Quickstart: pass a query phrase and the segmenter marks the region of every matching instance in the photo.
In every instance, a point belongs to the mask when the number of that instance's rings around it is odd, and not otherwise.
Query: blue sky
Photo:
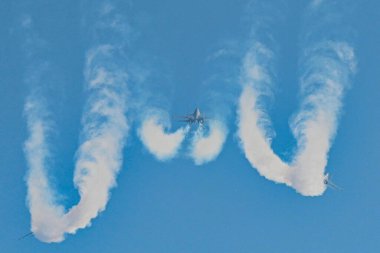
[[[108,1],[116,8],[112,11],[122,25],[113,30],[100,25],[111,21],[106,18],[99,18],[99,11],[105,4],[100,1],[75,1],[55,2],[40,0],[36,1],[1,1],[0,6],[1,37],[0,44],[1,109],[0,136],[2,143],[0,150],[0,212],[1,218],[0,245],[5,252],[277,252],[377,252],[380,247],[380,214],[379,187],[380,173],[378,169],[380,116],[377,109],[380,104],[380,77],[377,70],[380,50],[379,9],[378,1],[341,1],[321,2],[318,11],[309,11],[307,1],[187,1]],[[298,109],[302,97],[299,90],[303,51],[311,43],[320,40],[337,40],[349,43],[356,53],[357,70],[343,98],[337,133],[330,149],[326,170],[343,191],[328,190],[318,197],[305,197],[291,188],[262,177],[246,158],[239,144],[238,125],[238,105],[242,87],[241,80],[242,62],[252,44],[258,40],[271,49],[276,58],[270,66],[273,73],[273,94],[269,97],[266,108],[276,135],[272,142],[273,150],[284,160],[290,160],[296,148],[296,141],[289,127],[289,120]],[[80,196],[74,186],[73,179],[78,147],[84,139],[81,118],[88,110],[88,98],[94,94],[85,88],[89,81],[84,72],[92,67],[87,64],[89,52],[103,43],[112,44],[123,52],[98,63],[128,72],[128,89],[126,117],[129,127],[126,144],[122,152],[123,163],[106,209],[85,229],[81,229],[61,243],[44,243],[32,237],[17,242],[18,237],[30,231],[31,217],[26,200],[27,192],[26,180],[29,169],[23,145],[30,135],[24,110],[27,98],[37,93],[49,112],[48,118],[53,121],[48,141],[52,158],[48,169],[49,181],[60,195],[59,203],[68,208],[78,203]],[[162,162],[156,159],[144,146],[137,133],[147,106],[165,110],[172,120],[172,132],[182,126],[172,118],[192,111],[198,105],[205,114],[222,120],[228,130],[226,142],[216,159],[199,166],[188,156],[192,132],[187,135],[175,158]]]

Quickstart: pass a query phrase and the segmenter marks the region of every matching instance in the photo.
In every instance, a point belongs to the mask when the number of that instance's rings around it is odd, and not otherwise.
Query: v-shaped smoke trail
[[[247,158],[260,174],[273,181],[286,184],[294,188],[303,195],[321,195],[326,187],[323,182],[324,176],[324,169],[327,163],[328,152],[337,127],[337,120],[341,107],[341,102],[344,91],[348,84],[350,75],[354,70],[355,63],[353,49],[346,43],[329,41],[320,43],[308,51],[308,58],[306,71],[301,81],[301,87],[304,98],[300,111],[294,119],[291,125],[293,133],[297,140],[298,149],[291,163],[286,163],[277,156],[270,146],[270,138],[267,132],[268,117],[262,105],[261,100],[266,93],[271,81],[269,74],[266,70],[271,53],[264,45],[257,43],[252,47],[245,59],[243,70],[243,90],[239,102],[239,135],[243,149]]]
[[[25,105],[25,111],[29,133],[29,137],[25,144],[25,152],[29,169],[27,177],[28,197],[28,203],[32,219],[31,230],[36,237],[45,242],[59,242],[63,240],[66,233],[74,233],[79,229],[91,225],[91,220],[104,210],[108,201],[110,189],[116,185],[116,177],[122,165],[122,152],[128,131],[128,123],[125,115],[127,98],[127,75],[118,58],[121,53],[122,45],[110,42],[97,44],[87,52],[85,70],[86,88],[89,95],[82,119],[82,140],[77,152],[77,158],[75,166],[74,183],[79,192],[80,198],[79,202],[68,210],[57,203],[57,194],[51,186],[48,175],[50,150],[48,138],[51,127],[48,109],[38,96],[31,94]],[[115,26],[115,21],[108,28],[113,32],[124,33],[125,31]]]
[[[354,49],[345,41],[324,40],[313,44],[304,51],[303,72],[300,82],[303,99],[300,110],[291,121],[291,129],[297,141],[297,149],[292,161],[288,163],[283,161],[274,152],[271,147],[271,141],[269,125],[270,121],[263,104],[263,98],[271,92],[272,80],[269,70],[273,57],[273,53],[265,44],[255,41],[246,55],[243,63],[241,80],[243,88],[239,101],[238,118],[238,133],[245,156],[261,175],[272,181],[285,184],[295,189],[301,194],[307,196],[315,196],[323,194],[326,188],[324,181],[329,149],[335,136],[344,93],[350,82],[350,77],[355,71],[355,63]]]

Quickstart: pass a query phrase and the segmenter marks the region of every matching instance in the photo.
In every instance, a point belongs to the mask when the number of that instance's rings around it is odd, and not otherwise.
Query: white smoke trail
[[[170,122],[166,113],[156,110],[155,112],[151,112],[142,123],[141,127],[138,131],[139,136],[142,142],[149,152],[154,155],[157,159],[162,161],[171,159],[176,156],[190,128],[189,126],[183,127],[179,129],[172,133],[168,132],[170,128]]]
[[[326,41],[318,44],[306,51],[305,71],[301,79],[301,94],[305,97],[302,103],[300,111],[291,123],[291,127],[299,148],[292,165],[294,169],[294,174],[292,180],[295,188],[312,195],[317,194],[321,194],[326,186],[322,184],[324,176],[324,169],[327,165],[328,153],[336,133],[338,123],[338,119],[342,106],[342,99],[345,91],[349,86],[351,74],[355,72],[356,64],[353,48],[344,42]]]
[[[33,98],[29,98],[25,105],[25,113],[27,116],[27,122],[30,135],[25,144],[25,150],[29,171],[27,176],[28,198],[28,204],[32,219],[31,231],[40,239],[46,241],[59,241],[63,240],[63,234],[64,226],[62,223],[62,219],[64,212],[64,207],[56,204],[56,194],[50,186],[47,173],[48,159],[50,155],[47,140],[50,127],[46,114],[44,106]]]
[[[214,120],[209,120],[208,125],[209,129],[207,133],[203,127],[198,128],[194,134],[192,140],[190,152],[190,155],[194,161],[196,165],[200,165],[206,163],[215,159],[220,153],[224,144],[228,132],[226,126],[222,122]]]
[[[112,57],[114,48],[109,45],[97,47],[88,53],[88,59],[86,68],[87,74],[88,89],[90,93],[88,107],[83,117],[83,141],[78,150],[78,155],[75,169],[74,184],[79,189],[80,199],[78,204],[65,213],[63,207],[56,204],[56,195],[49,185],[47,173],[49,150],[47,142],[48,130],[48,124],[43,112],[43,105],[34,97],[28,99],[25,108],[30,136],[25,145],[25,151],[30,170],[27,178],[29,206],[32,218],[32,232],[41,240],[47,242],[58,242],[64,240],[64,233],[75,233],[77,229],[89,226],[91,219],[95,218],[97,214],[105,209],[109,196],[109,190],[116,185],[115,179],[122,162],[122,151],[128,127],[124,114],[126,110],[126,75],[122,70],[108,66],[102,66],[102,57]]]
[[[49,134],[50,124],[47,109],[41,98],[34,94],[28,97],[25,107],[29,136],[25,144],[25,152],[29,170],[27,177],[28,197],[28,203],[31,215],[31,230],[38,239],[45,242],[59,242],[63,240],[66,233],[74,234],[77,230],[91,225],[91,220],[104,210],[108,201],[110,189],[116,185],[116,177],[122,165],[122,153],[128,130],[127,120],[125,116],[127,93],[127,76],[125,71],[117,62],[121,48],[119,44],[101,44],[88,51],[86,59],[85,73],[87,89],[89,96],[82,120],[82,140],[77,152],[77,158],[75,166],[74,183],[79,192],[80,198],[79,203],[67,210],[61,205],[57,203],[58,195],[54,191],[49,183]],[[34,80],[33,85],[38,85],[38,80]],[[114,26],[110,27],[115,30]]]
[[[270,180],[280,183],[284,183],[294,188],[303,195],[308,196],[322,195],[326,187],[323,182],[328,153],[337,128],[337,118],[341,109],[341,102],[344,91],[348,84],[350,76],[355,70],[355,62],[353,49],[346,43],[342,42],[326,41],[317,44],[306,51],[305,72],[301,80],[301,88],[304,99],[300,111],[294,118],[291,125],[292,130],[298,145],[297,151],[291,163],[285,163],[274,153],[271,147],[271,138],[267,133],[271,131],[268,127],[268,117],[264,110],[262,100],[270,91],[272,82],[268,71],[272,52],[262,44],[258,43],[254,44],[246,56],[244,61],[242,75],[243,90],[240,98],[238,116],[239,114],[238,132],[244,152],[251,165],[257,169],[260,174]]]
[[[178,129],[174,132],[169,132],[171,127],[169,118],[166,112],[159,110],[151,110],[146,116],[138,130],[138,135],[146,149],[157,159],[161,161],[169,160],[175,157],[178,153],[186,137],[190,131],[190,125],[187,125]],[[190,157],[194,160],[195,164],[200,165],[213,160],[219,155],[226,139],[228,130],[222,122],[211,119],[207,125],[208,130],[206,132],[204,127],[198,127],[195,131],[191,131],[192,137],[190,148]]]

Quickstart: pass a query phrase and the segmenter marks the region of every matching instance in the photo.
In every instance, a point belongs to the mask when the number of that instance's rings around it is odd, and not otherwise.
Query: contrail
[[[168,160],[174,158],[177,154],[186,136],[190,129],[189,125],[178,129],[172,133],[168,132],[170,128],[170,123],[169,116],[164,111],[158,110],[150,111],[152,112],[147,113],[146,117],[143,121],[138,131],[138,134],[142,142],[149,152],[155,156],[159,160],[163,161]]]
[[[353,48],[345,41],[323,40],[308,47],[304,52],[302,75],[300,79],[301,93],[303,100],[299,111],[293,118],[290,125],[297,142],[297,149],[292,161],[288,163],[281,160],[274,152],[271,147],[270,120],[265,110],[263,99],[270,94],[273,86],[270,70],[274,54],[265,44],[258,41],[254,42],[245,57],[243,62],[241,80],[243,88],[239,101],[238,114],[238,135],[240,139],[242,148],[251,165],[257,169],[260,174],[268,179],[278,183],[283,183],[293,188],[301,194],[307,196],[315,196],[323,194],[326,188],[324,171],[327,164],[329,150],[335,136],[344,93],[350,82],[350,77],[355,71],[356,62]]]
[[[79,202],[68,210],[57,202],[58,195],[51,186],[48,173],[50,165],[49,133],[52,129],[51,118],[42,97],[32,93],[27,99],[25,106],[25,112],[29,134],[24,148],[29,171],[26,178],[28,191],[28,204],[31,215],[31,232],[40,240],[46,242],[59,242],[63,240],[66,233],[74,234],[77,230],[91,225],[91,220],[106,208],[109,197],[109,192],[116,184],[116,177],[122,165],[122,153],[129,127],[125,116],[127,96],[127,75],[125,69],[121,66],[119,57],[122,49],[121,45],[116,43],[101,43],[91,48],[86,54],[85,75],[88,98],[82,120],[83,127],[80,145],[77,152],[74,177],[74,185],[78,189],[80,197]],[[124,33],[113,24],[107,27],[114,32]],[[34,80],[34,85],[38,85],[38,80]]]

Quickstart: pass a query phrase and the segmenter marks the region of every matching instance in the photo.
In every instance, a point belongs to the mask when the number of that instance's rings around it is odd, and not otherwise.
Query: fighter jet
[[[327,173],[324,178],[324,181],[323,181],[326,186],[332,189],[337,190],[341,190],[342,188],[334,184],[329,178],[329,174]]]
[[[202,116],[202,115],[198,107],[197,107],[192,114],[190,114],[183,116],[179,117],[182,119],[178,120],[182,122],[187,122],[189,124],[196,124],[203,125],[207,119],[206,117]]]

